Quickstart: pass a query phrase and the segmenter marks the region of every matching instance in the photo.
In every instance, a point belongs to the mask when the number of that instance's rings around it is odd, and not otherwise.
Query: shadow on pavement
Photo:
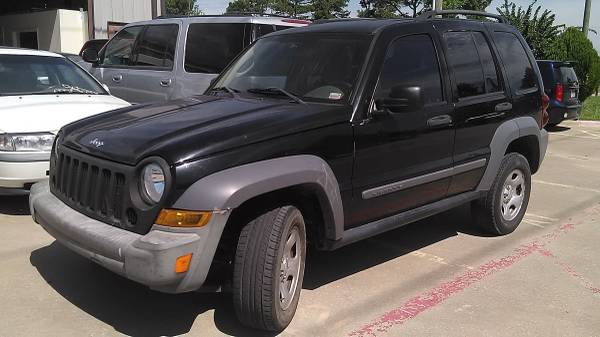
[[[549,132],[565,132],[571,130],[571,128],[569,127],[558,125],[557,126],[549,127],[548,127],[545,129]]]
[[[260,332],[249,330],[238,323],[232,305],[231,295],[224,293],[205,294],[199,293],[178,294],[176,295],[159,293],[117,275],[72,252],[55,241],[50,245],[31,252],[30,262],[53,289],[80,309],[111,326],[121,333],[137,336],[179,335],[189,332],[196,318],[207,311],[214,310],[214,323],[221,332],[232,335],[255,336],[265,335]],[[428,219],[400,228],[332,252],[314,252],[309,255],[305,278],[304,289],[315,289],[321,286],[456,235],[460,232],[476,235],[484,235],[471,230],[470,211],[468,205]]]
[[[30,215],[29,205],[28,202],[29,195],[28,191],[20,190],[8,190],[0,189],[0,214],[11,215]]]

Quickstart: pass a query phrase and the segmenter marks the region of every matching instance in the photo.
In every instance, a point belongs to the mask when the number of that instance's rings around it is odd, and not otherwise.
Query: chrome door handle
[[[512,110],[513,105],[509,102],[506,102],[498,104],[495,107],[495,112],[506,112]]]
[[[117,83],[121,82],[123,78],[122,74],[117,74],[119,75],[113,75],[112,80],[112,81]]]
[[[164,79],[160,80],[160,85],[163,87],[169,87],[171,85],[172,81],[172,79]]]
[[[451,125],[453,121],[451,116],[449,115],[440,115],[431,118],[427,120],[427,123],[428,127],[437,127]]]

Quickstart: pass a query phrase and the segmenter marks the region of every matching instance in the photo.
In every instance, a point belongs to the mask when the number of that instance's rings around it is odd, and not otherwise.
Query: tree
[[[350,13],[347,9],[348,4],[348,0],[312,0],[311,6],[311,10],[313,14],[313,18],[316,19],[344,18],[349,17]]]
[[[574,68],[580,83],[579,99],[584,102],[590,95],[594,93],[600,84],[600,58],[592,43],[579,28],[574,27],[570,27],[560,34],[551,45],[548,52],[548,58],[560,61],[574,61]]]
[[[433,0],[361,0],[360,4],[363,9],[358,11],[359,17],[378,17],[382,18],[405,17],[416,17],[424,12],[432,9],[432,4]],[[458,9],[484,11],[490,4],[493,0],[443,0],[443,9]]]
[[[267,0],[233,0],[235,1],[229,2],[228,6],[226,10],[227,13],[266,13],[271,10],[271,1]]]
[[[273,11],[277,14],[297,18],[307,18],[308,14],[311,10],[311,0],[273,0],[270,6]]]
[[[195,2],[195,0],[166,0],[165,3],[166,10],[166,14],[173,15],[201,15],[202,13],[198,6]]]
[[[546,54],[550,46],[558,35],[562,26],[554,25],[555,16],[551,11],[547,10],[541,11],[541,5],[534,9],[537,0],[535,0],[524,10],[521,6],[517,6],[515,3],[504,0],[504,3],[497,10],[500,15],[507,19],[509,23],[516,27],[520,31],[532,50],[536,58],[540,59],[547,58]]]

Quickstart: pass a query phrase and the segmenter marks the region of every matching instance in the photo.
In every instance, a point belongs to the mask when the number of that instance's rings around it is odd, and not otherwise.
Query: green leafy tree
[[[310,13],[311,9],[311,0],[273,0],[270,5],[275,14],[281,15],[288,16],[296,18],[307,18]]]
[[[201,15],[202,13],[198,6],[195,2],[195,0],[166,0],[165,3],[166,10],[166,14],[173,15]]]
[[[228,6],[226,10],[227,13],[268,13],[272,12],[271,7],[272,2],[269,0],[233,0],[235,1],[229,2]]]
[[[383,18],[406,17],[416,17],[424,12],[432,9],[432,4],[433,0],[361,0],[360,4],[363,9],[358,11],[359,17],[378,17]],[[484,11],[490,4],[493,0],[443,0],[443,9],[458,9]]]
[[[348,0],[312,0],[311,6],[311,10],[313,14],[313,18],[316,19],[344,18],[349,17],[350,12],[347,8],[348,4]]]
[[[547,55],[549,59],[564,61],[575,61],[574,67],[580,84],[580,89],[579,98],[583,101],[595,92],[600,84],[600,58],[592,43],[583,33],[579,28],[574,27],[570,27],[558,36],[555,41],[551,44]]]
[[[497,10],[500,15],[507,19],[509,23],[516,27],[520,31],[532,50],[536,58],[540,59],[547,58],[547,51],[560,32],[562,26],[555,25],[555,14],[546,9],[542,13],[541,6],[535,7],[537,0],[535,0],[525,9],[508,0],[504,0],[504,2]]]

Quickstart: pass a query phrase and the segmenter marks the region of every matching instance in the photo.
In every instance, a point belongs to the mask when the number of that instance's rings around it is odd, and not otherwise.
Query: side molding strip
[[[408,179],[392,183],[366,190],[362,192],[362,198],[366,200],[392,193],[413,187],[449,177],[476,169],[485,166],[487,160],[483,158],[474,161],[454,166],[453,167]]]

